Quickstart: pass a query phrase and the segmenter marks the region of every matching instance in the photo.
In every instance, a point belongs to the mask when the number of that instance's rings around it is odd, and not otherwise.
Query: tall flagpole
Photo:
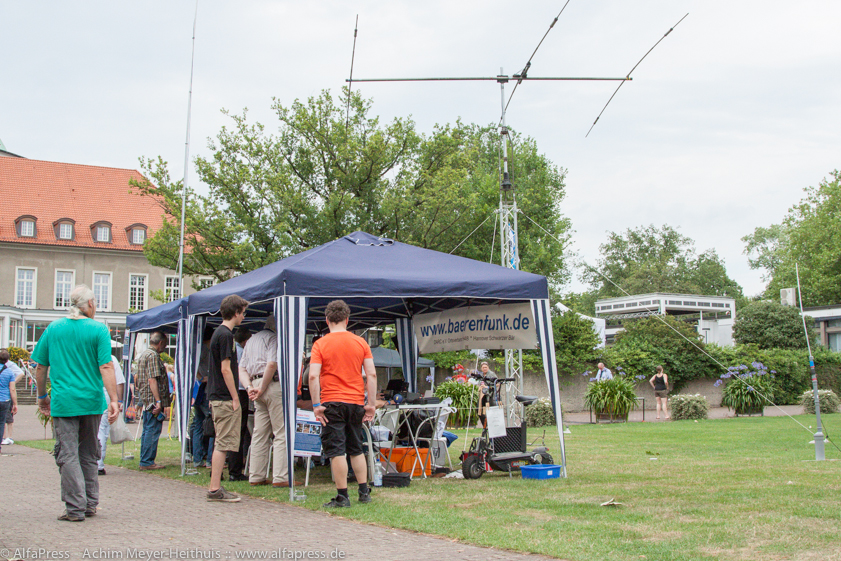
[[[180,229],[179,257],[178,264],[178,276],[179,280],[178,291],[178,298],[182,297],[184,293],[183,268],[184,257],[185,235],[186,197],[188,185],[189,157],[190,134],[191,122],[191,107],[193,80],[196,28],[198,4],[198,0],[196,0],[192,39],[191,69],[190,76],[190,82],[188,98],[188,109],[186,133],[185,148],[184,166],[182,188],[182,201]]]

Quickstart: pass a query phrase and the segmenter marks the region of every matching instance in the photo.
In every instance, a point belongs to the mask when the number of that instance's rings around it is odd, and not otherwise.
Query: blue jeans
[[[193,419],[190,426],[190,430],[192,445],[192,456],[194,464],[199,464],[206,461],[211,461],[214,439],[209,439],[207,449],[205,449],[205,439],[203,429],[203,422],[209,415],[199,406],[193,406]]]
[[[153,414],[151,410],[143,411],[143,428],[141,440],[140,466],[150,466],[154,464],[157,452],[158,443],[162,430],[163,421],[157,419],[157,416]]]

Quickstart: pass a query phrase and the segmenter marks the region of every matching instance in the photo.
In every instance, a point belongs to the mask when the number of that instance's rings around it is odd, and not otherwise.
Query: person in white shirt
[[[105,464],[104,460],[107,448],[107,440],[110,433],[110,426],[107,411],[103,413],[99,428],[98,437],[101,449],[101,455],[98,461],[98,474],[103,476],[106,475]],[[125,378],[120,364],[116,357],[112,355],[112,363],[114,367],[117,388],[118,404],[120,412],[122,413],[125,382]],[[105,391],[107,396],[107,390],[103,390]]]
[[[600,362],[598,365],[598,370],[595,381],[604,381],[613,379],[613,375],[610,369],[606,368],[604,364]]]

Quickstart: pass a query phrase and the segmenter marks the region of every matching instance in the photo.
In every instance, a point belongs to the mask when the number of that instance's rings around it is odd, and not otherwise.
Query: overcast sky
[[[817,185],[831,170],[841,167],[841,2],[834,0],[777,1],[686,0],[572,0],[533,60],[530,76],[622,76],[686,12],[690,15],[653,51],[622,88],[588,138],[586,132],[616,86],[612,83],[528,82],[519,88],[508,111],[508,125],[536,139],[539,149],[568,172],[563,212],[573,220],[575,249],[583,260],[594,264],[607,232],[649,224],[674,226],[695,241],[698,252],[712,247],[725,259],[729,274],[752,296],[764,288],[759,272],[749,270],[741,238],[758,227],[778,223],[806,186]],[[208,154],[207,142],[227,121],[219,109],[248,113],[274,132],[277,122],[270,108],[273,95],[286,105],[329,88],[338,93],[349,73],[355,15],[360,15],[354,77],[489,76],[519,72],[565,1],[331,1],[309,2],[199,0],[193,97],[191,154]],[[0,0],[0,48],[3,54],[0,94],[0,137],[9,151],[34,159],[137,169],[139,156],[164,156],[176,178],[183,170],[194,1],[105,2],[101,1],[27,2]],[[411,115],[422,132],[457,119],[488,125],[499,120],[499,84],[485,83],[358,84],[383,120]],[[568,289],[581,290],[577,280]]]

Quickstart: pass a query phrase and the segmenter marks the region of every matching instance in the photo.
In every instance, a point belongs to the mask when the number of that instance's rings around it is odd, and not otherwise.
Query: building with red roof
[[[144,196],[130,186],[129,180],[142,180],[141,174],[134,170],[33,160],[11,154],[0,144],[0,195],[5,204],[0,222],[0,258],[4,264],[0,269],[0,347],[15,346],[32,348],[48,323],[67,314],[71,288],[83,283],[92,288],[97,300],[97,319],[109,325],[115,345],[119,347],[124,335],[126,314],[157,305],[150,295],[154,291],[162,291],[167,302],[180,297],[179,280],[175,271],[151,266],[143,254],[143,243],[163,225],[164,212],[154,197]],[[198,279],[199,283],[211,284],[211,279]],[[189,294],[191,282],[184,280]]]

